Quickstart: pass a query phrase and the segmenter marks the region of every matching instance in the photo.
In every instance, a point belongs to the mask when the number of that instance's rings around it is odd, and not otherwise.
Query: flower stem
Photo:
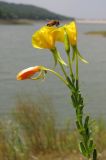
[[[70,56],[69,52],[68,54],[67,52],[68,62],[70,70],[70,78],[71,76],[73,83],[75,80],[72,67],[72,62]]]
[[[76,51],[76,88],[78,91],[79,87],[79,72],[78,59],[78,55]]]
[[[61,80],[65,83],[66,86],[68,86],[68,84],[66,80],[57,72],[53,70],[42,66],[42,70],[49,71],[51,72],[55,75]]]
[[[79,73],[78,64],[78,56],[76,52],[76,80],[80,79],[79,78],[79,76],[78,71]]]
[[[67,80],[67,74],[62,64],[59,62],[59,63],[64,75],[66,78]]]

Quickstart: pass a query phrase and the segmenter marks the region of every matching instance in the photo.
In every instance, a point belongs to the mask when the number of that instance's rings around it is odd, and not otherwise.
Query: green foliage
[[[93,160],[97,160],[97,152],[95,148],[93,151]]]
[[[0,5],[0,19],[27,19],[38,20],[53,19],[57,19],[61,20],[68,19],[73,19],[65,16],[62,16],[58,14],[56,14],[45,9],[31,5],[18,4],[3,2],[1,0]]]
[[[84,33],[87,35],[100,36],[106,37],[106,30],[103,31],[99,30],[97,31],[91,31]]]
[[[78,153],[77,140],[78,142],[77,136],[78,138],[77,131],[75,130],[70,130],[70,122],[68,121],[64,127],[64,129],[57,129],[55,121],[55,114],[50,110],[45,110],[41,108],[36,104],[32,102],[19,101],[17,104],[16,110],[13,114],[12,120],[8,120],[0,122],[0,160],[7,160],[5,159],[12,160],[29,160],[29,159],[33,160],[34,159],[30,157],[35,157],[39,155],[43,152],[43,156],[42,160],[45,160],[44,155],[49,152],[49,154],[55,154],[56,151],[59,155],[62,153],[66,154],[66,155],[70,153],[71,157],[68,159],[74,159],[71,152],[75,152],[77,157],[75,160],[79,159],[80,155]],[[101,122],[99,123],[93,128],[98,128],[98,131],[94,133],[96,134],[94,136],[99,153],[104,151],[106,147],[106,142],[103,146],[103,142],[105,141],[106,129],[105,124],[102,120],[102,124],[104,124],[104,128],[103,126],[101,131],[99,128],[101,128]],[[95,160],[97,155],[97,154],[93,144],[93,140],[91,139],[89,143],[89,149],[90,149],[94,148],[93,151],[93,160]],[[80,149],[83,154],[86,155],[86,150],[85,146],[83,142],[80,142]],[[101,156],[102,160],[106,160],[106,157],[102,158],[102,154]],[[53,158],[53,160],[55,159],[57,158]]]

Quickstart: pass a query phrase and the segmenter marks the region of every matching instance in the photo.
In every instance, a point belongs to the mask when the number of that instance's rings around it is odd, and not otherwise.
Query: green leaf
[[[74,95],[72,93],[71,97],[73,105],[76,109],[77,106],[76,99]]]
[[[75,88],[74,85],[69,77],[67,75],[67,80],[69,84],[70,89],[71,87],[72,92],[75,92]]]
[[[93,160],[97,160],[97,152],[95,148],[93,151]]]
[[[78,98],[78,103],[82,105],[83,105],[83,99],[80,92],[79,91]]]
[[[80,125],[78,121],[76,121],[76,125],[78,130],[82,129],[81,128]]]
[[[89,151],[92,152],[94,146],[93,145],[93,140],[91,139],[89,143]]]
[[[77,128],[80,134],[83,135],[84,131],[84,130],[79,121],[77,119],[76,124]]]
[[[89,118],[89,116],[86,116],[84,126],[85,129],[88,128]]]
[[[85,156],[87,155],[85,146],[84,145],[81,141],[79,147],[81,153]]]
[[[88,126],[85,131],[86,131],[86,139],[89,140],[90,136],[90,132]]]

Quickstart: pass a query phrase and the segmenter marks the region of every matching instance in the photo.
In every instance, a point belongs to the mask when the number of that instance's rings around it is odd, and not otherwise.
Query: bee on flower
[[[60,24],[59,20],[52,20],[48,22],[47,25],[47,26],[51,27],[52,26],[56,26],[56,27],[60,25]]]

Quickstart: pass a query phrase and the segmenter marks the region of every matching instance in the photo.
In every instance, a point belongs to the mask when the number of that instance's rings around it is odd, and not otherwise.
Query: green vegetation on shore
[[[0,19],[0,24],[8,24],[21,25],[25,24],[26,25],[34,24],[36,22],[34,20],[24,19]]]
[[[91,31],[84,33],[87,35],[99,35],[105,37],[106,37],[106,31]]]
[[[5,20],[7,22],[13,23],[15,21],[20,19],[35,20],[48,20],[52,19],[65,20],[72,20],[73,18],[60,15],[47,10],[42,8],[31,5],[18,4],[12,3],[2,2],[1,0],[0,5],[0,20]],[[14,21],[12,21],[13,19]]]
[[[54,119],[55,114],[49,109],[45,108],[41,108],[36,104],[31,101],[26,101],[19,100],[17,104],[15,112],[13,114],[13,118],[10,120],[4,120],[0,122],[0,160],[37,160],[67,160],[65,159],[76,160],[80,159],[83,160],[80,154],[78,151],[77,141],[78,141],[77,137],[77,133],[76,129],[70,130],[71,126],[68,122],[64,128],[65,129],[59,129],[56,127],[55,118]],[[99,158],[101,158],[97,160],[105,160],[106,158],[106,140],[105,142],[106,136],[106,127],[104,122],[100,120],[99,119],[98,123],[95,123],[95,127],[93,129],[94,133],[94,137],[96,142],[99,153]]]

